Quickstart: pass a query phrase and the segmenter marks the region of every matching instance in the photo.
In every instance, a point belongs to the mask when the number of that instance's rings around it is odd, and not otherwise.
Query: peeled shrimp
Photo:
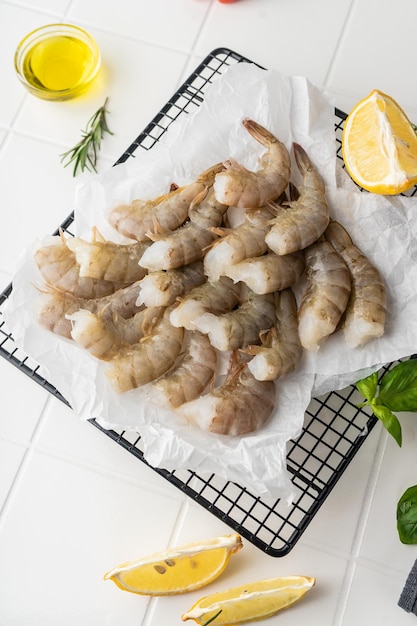
[[[106,240],[95,229],[93,241],[89,242],[77,237],[67,240],[67,246],[75,255],[76,261],[80,267],[80,277],[86,277],[129,283],[139,280],[146,274],[146,270],[138,264],[145,250],[150,246],[151,242],[138,242],[131,244],[120,244]]]
[[[232,265],[225,270],[227,276],[232,279],[235,283],[239,281],[245,283],[255,294],[264,294],[282,290],[296,283],[301,277],[305,267],[304,254],[300,251],[291,254],[279,256],[272,252],[269,252],[261,256],[252,258],[248,258],[236,264]]]
[[[319,239],[329,223],[329,213],[325,190],[324,181],[311,162],[303,148],[299,144],[293,143],[294,153],[297,165],[303,178],[299,191],[299,197],[276,208],[276,215],[271,222],[271,228],[266,237],[266,242],[269,248],[278,255],[288,254],[305,248]]]
[[[172,369],[156,380],[152,387],[151,396],[156,403],[165,405],[171,408],[175,408],[198,397],[213,378],[216,370],[217,354],[206,336],[196,331],[186,331],[182,351]]]
[[[254,356],[247,365],[249,370],[257,380],[276,380],[295,370],[302,357],[303,350],[298,333],[297,302],[294,295],[290,288],[275,294],[276,308],[276,322],[274,326],[260,335],[262,346],[250,345],[243,352]]]
[[[236,161],[232,159],[224,163],[226,169],[216,175],[214,185],[215,194],[218,201],[227,205],[245,208],[250,207],[260,207],[280,196],[287,186],[290,176],[290,159],[286,146],[259,124],[249,119],[244,119],[243,124],[254,139],[267,149],[260,162],[261,168],[255,172],[250,171]]]
[[[378,270],[360,250],[354,244],[348,232],[337,222],[331,221],[325,232],[325,236],[345,261],[350,271],[352,279],[352,291],[343,323],[343,330],[346,342],[351,347],[361,346],[373,339],[383,336],[386,316],[386,292],[383,280]]]
[[[194,288],[187,293],[173,309],[170,315],[170,321],[176,327],[183,327],[189,330],[195,330],[194,322],[200,315],[208,311],[217,314],[232,310],[238,302],[240,298],[240,285],[235,285],[231,279],[222,276],[217,282],[206,282],[199,286]]]
[[[97,314],[84,309],[79,310],[68,316],[72,324],[71,336],[74,341],[97,358],[107,360],[113,357],[122,347],[137,343],[156,324],[164,309],[159,307],[152,309],[146,308],[139,311],[126,320],[115,314],[109,318],[105,310]]]
[[[254,431],[262,427],[272,414],[275,404],[275,386],[273,381],[257,381],[247,368],[245,356],[234,350],[231,356],[229,368],[223,385],[212,389],[209,393],[183,405],[179,409],[181,414],[191,423],[205,431],[225,435],[243,435]]]
[[[169,233],[160,235],[158,234],[149,235],[153,242],[151,246],[147,248],[139,262],[141,267],[147,270],[152,271],[176,269],[183,266],[203,258],[206,249],[214,240],[217,236],[210,230],[201,228],[192,222],[188,222],[187,224]]]
[[[178,269],[153,271],[147,274],[140,282],[140,289],[137,303],[147,306],[168,306],[174,303],[178,297],[183,295],[193,288],[202,284],[205,280],[204,270],[202,261],[197,261]]]
[[[302,346],[310,351],[317,351],[322,341],[335,331],[347,306],[351,291],[351,282],[350,273],[345,262],[329,242],[322,238],[317,242],[308,247],[305,251],[307,274],[307,289],[303,296],[299,309],[299,335]]]
[[[172,326],[169,320],[170,308],[166,308],[164,314],[158,323],[154,325],[152,331],[144,336],[138,343],[120,349],[108,363],[107,375],[114,390],[118,392],[124,392],[141,386],[154,380],[163,374],[173,365],[181,350],[183,338],[183,328]]]
[[[188,216],[190,204],[197,195],[213,184],[214,176],[223,169],[223,164],[217,164],[205,171],[192,183],[171,189],[168,193],[153,199],[147,200],[136,199],[130,205],[120,205],[111,210],[108,216],[109,223],[121,234],[137,241],[143,241],[147,239],[148,233],[154,231],[155,225],[165,230],[174,230],[184,223]]]
[[[109,295],[101,298],[88,299],[76,297],[69,293],[63,292],[47,286],[40,290],[40,296],[36,304],[36,315],[39,323],[50,331],[70,339],[72,326],[69,316],[81,309],[87,310],[95,313],[99,313],[104,310],[107,316],[117,315],[122,318],[129,318],[139,311],[141,306],[137,304],[137,295],[140,288],[139,283],[133,283],[128,286],[120,289]]]
[[[239,262],[245,259],[262,255],[268,250],[267,245],[265,241],[265,237],[270,227],[268,222],[272,214],[268,208],[264,207],[256,209],[247,210],[245,216],[245,221],[237,226],[233,229],[215,229],[221,238],[215,241],[204,257],[204,270],[209,279],[213,281],[218,280],[220,276],[226,275],[230,267]]]
[[[121,281],[111,281],[80,276],[80,268],[77,262],[74,254],[67,245],[63,233],[59,236],[55,237],[51,245],[43,246],[37,249],[34,255],[35,261],[46,283],[56,289],[70,293],[77,297],[86,298],[97,298],[113,293],[124,285]]]
[[[269,294],[265,295],[258,295],[250,292],[246,299],[242,304],[232,311],[219,315],[208,312],[200,315],[194,321],[194,326],[201,332],[208,334],[211,344],[220,351],[226,351],[244,347],[253,343],[258,343],[260,333],[270,328],[275,323],[275,309],[273,296]]]

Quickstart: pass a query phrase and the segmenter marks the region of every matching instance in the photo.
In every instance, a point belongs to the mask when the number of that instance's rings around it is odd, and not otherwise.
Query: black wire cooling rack
[[[341,391],[336,391],[312,400],[306,412],[302,433],[296,441],[290,441],[287,450],[287,465],[295,490],[295,498],[291,505],[280,499],[272,500],[261,498],[235,483],[225,481],[214,474],[203,476],[188,470],[167,471],[159,468],[151,468],[168,481],[267,554],[281,558],[294,547],[356,454],[377,420],[356,406],[364,399],[353,385]],[[232,64],[252,61],[226,48],[219,48],[210,53],[119,159],[116,164],[126,161],[138,149],[150,150],[179,116],[193,112],[199,107],[210,84]],[[0,296],[0,355],[68,406],[66,399],[40,374],[38,365],[17,347],[5,325],[2,310],[12,290],[11,283]],[[140,436],[136,433],[104,429],[92,418],[91,423],[130,453],[148,465],[143,455]],[[337,108],[335,114],[335,128],[337,147],[337,155],[340,159],[341,138],[345,114]],[[71,237],[74,215],[70,214],[55,232],[63,231]]]

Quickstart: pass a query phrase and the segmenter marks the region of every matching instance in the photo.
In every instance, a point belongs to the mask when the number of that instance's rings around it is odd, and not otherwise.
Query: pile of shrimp
[[[188,422],[204,430],[225,435],[242,435],[260,429],[273,414],[276,402],[276,381],[298,369],[305,350],[317,351],[327,338],[343,329],[346,344],[356,348],[383,334],[386,314],[385,287],[379,271],[356,246],[347,231],[330,217],[323,179],[302,147],[294,142],[292,149],[301,182],[296,188],[292,179],[290,152],[282,142],[253,120],[243,119],[243,126],[264,150],[257,169],[252,172],[232,158],[209,168],[189,184],[179,187],[173,183],[167,193],[149,200],[135,200],[130,204],[114,207],[108,214],[109,225],[132,243],[116,243],[104,239],[95,229],[90,242],[80,238],[66,238],[62,233],[49,245],[39,247],[34,257],[45,283],[41,290],[37,313],[39,324],[73,342],[105,363],[109,383],[116,393],[124,393],[148,384],[151,400],[180,413]],[[228,370],[223,378],[219,368],[226,360]],[[236,225],[230,226],[232,211]],[[303,285],[297,297],[295,287]]]

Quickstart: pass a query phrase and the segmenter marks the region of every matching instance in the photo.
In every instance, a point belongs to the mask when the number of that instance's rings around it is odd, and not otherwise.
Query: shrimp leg
[[[311,162],[303,148],[294,142],[293,146],[295,158],[299,169],[303,177],[298,199],[285,203],[281,206],[276,207],[276,215],[271,221],[271,228],[266,237],[266,242],[269,248],[278,255],[288,254],[305,248],[319,239],[329,223],[329,213],[325,190],[324,181]]]
[[[242,124],[254,139],[267,149],[261,160],[261,168],[255,172],[250,171],[233,159],[228,160],[224,164],[226,169],[216,174],[214,185],[214,189],[217,200],[221,203],[242,208],[255,207],[260,207],[280,196],[287,186],[290,176],[290,159],[287,149],[284,144],[263,127],[252,120],[245,118]]]
[[[343,323],[343,330],[346,342],[351,347],[357,347],[362,346],[371,340],[382,336],[384,332],[386,313],[386,292],[383,280],[378,270],[352,241],[347,231],[337,222],[331,221],[325,233],[325,237],[333,246],[345,261],[350,271],[352,278],[352,291]]]
[[[299,335],[302,346],[310,351],[317,351],[322,341],[335,331],[347,306],[351,291],[351,279],[349,270],[345,262],[329,242],[322,238],[317,242],[308,247],[305,251],[307,274],[307,289],[303,296],[299,309]]]
[[[250,345],[243,352],[254,356],[247,365],[249,370],[257,380],[276,380],[295,370],[302,357],[303,350],[298,333],[297,302],[290,288],[275,294],[276,308],[276,324],[260,335],[262,346]]]
[[[235,436],[250,433],[262,427],[270,417],[275,405],[275,385],[273,381],[257,381],[248,369],[244,356],[235,350],[231,356],[229,367],[224,383],[220,387],[214,388],[207,394],[200,397],[181,406],[179,410],[182,416],[190,422],[203,430],[218,434]]]

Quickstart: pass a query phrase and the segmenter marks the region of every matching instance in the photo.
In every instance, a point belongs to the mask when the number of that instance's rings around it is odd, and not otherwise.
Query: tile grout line
[[[206,12],[202,21],[196,33],[193,43],[191,45],[190,55],[196,54],[195,51],[197,45],[200,38],[202,32],[207,21],[208,16],[209,16],[213,9],[214,4],[214,0],[211,0],[206,10]]]
[[[351,4],[349,8],[338,38],[330,61],[323,82],[323,88],[326,89],[328,88],[330,80],[334,70],[335,64],[340,53],[341,45],[345,39],[347,27],[352,19],[352,15],[357,4],[359,0],[352,0]]]
[[[189,503],[186,497],[181,504],[174,524],[172,530],[171,534],[169,538],[169,545],[176,545],[178,532],[180,531],[189,508]],[[153,598],[151,597],[149,602],[146,607],[140,626],[152,626],[154,614],[158,600],[158,598]]]
[[[371,507],[384,456],[388,437],[386,430],[382,428],[378,444],[365,491],[364,493],[362,507],[358,519],[350,553],[348,559],[344,577],[338,600],[337,608],[332,626],[342,626],[344,614],[346,609],[360,551]]]
[[[51,397],[47,397],[34,430],[30,438],[29,443],[22,458],[9,489],[3,505],[0,510],[0,533],[6,519],[22,480],[26,472],[26,469],[34,453],[34,448],[38,439],[47,415],[47,409],[52,399]]]

